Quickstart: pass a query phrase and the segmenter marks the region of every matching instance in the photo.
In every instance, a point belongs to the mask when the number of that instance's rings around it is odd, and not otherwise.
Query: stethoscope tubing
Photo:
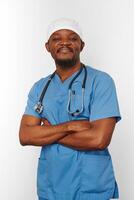
[[[78,72],[72,80],[69,85],[68,89],[69,93],[67,94],[69,94],[67,106],[67,112],[72,115],[76,116],[78,115],[83,111],[84,107],[84,96],[85,88],[87,77],[87,70],[84,64],[82,63],[80,70]],[[73,83],[78,76],[82,73],[83,68],[84,68],[85,76],[84,74],[84,79],[82,85],[82,102],[81,106],[82,105],[80,110],[76,110],[76,112],[72,112],[70,111],[71,97],[71,92],[72,92],[71,90]],[[40,114],[41,112],[42,114],[43,109],[43,105],[42,103],[49,85],[51,82],[51,81],[55,75],[56,71],[49,77],[49,79],[46,84],[42,91],[41,95],[40,95],[38,103],[35,105],[34,110]]]

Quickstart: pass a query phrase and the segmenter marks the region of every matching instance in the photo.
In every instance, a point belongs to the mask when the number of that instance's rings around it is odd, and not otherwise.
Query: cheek
[[[74,51],[76,56],[80,56],[79,55],[81,51],[81,47],[79,46],[77,47],[76,47]]]
[[[74,46],[75,51],[80,52],[82,48],[82,45],[80,44],[78,44]]]
[[[53,56],[51,57],[54,57],[56,56],[56,52],[55,47],[51,47],[49,52],[51,52],[49,53]]]

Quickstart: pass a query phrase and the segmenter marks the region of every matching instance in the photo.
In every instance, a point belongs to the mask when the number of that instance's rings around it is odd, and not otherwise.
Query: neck
[[[61,66],[60,67],[57,63],[56,66],[56,72],[59,76],[62,81],[63,81],[73,74],[74,73],[80,69],[81,65],[80,61],[78,62],[74,65],[67,68],[65,68]]]

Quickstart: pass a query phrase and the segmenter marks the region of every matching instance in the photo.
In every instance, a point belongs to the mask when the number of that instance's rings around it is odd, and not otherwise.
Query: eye
[[[78,38],[74,36],[69,39],[72,41],[77,41],[78,39]]]
[[[52,41],[56,42],[60,40],[60,37],[54,37],[53,36]]]

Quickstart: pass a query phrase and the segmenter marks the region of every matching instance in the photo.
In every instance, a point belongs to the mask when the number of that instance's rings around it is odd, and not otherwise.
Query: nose
[[[71,44],[70,40],[66,39],[62,39],[60,44],[64,46],[67,46]]]

